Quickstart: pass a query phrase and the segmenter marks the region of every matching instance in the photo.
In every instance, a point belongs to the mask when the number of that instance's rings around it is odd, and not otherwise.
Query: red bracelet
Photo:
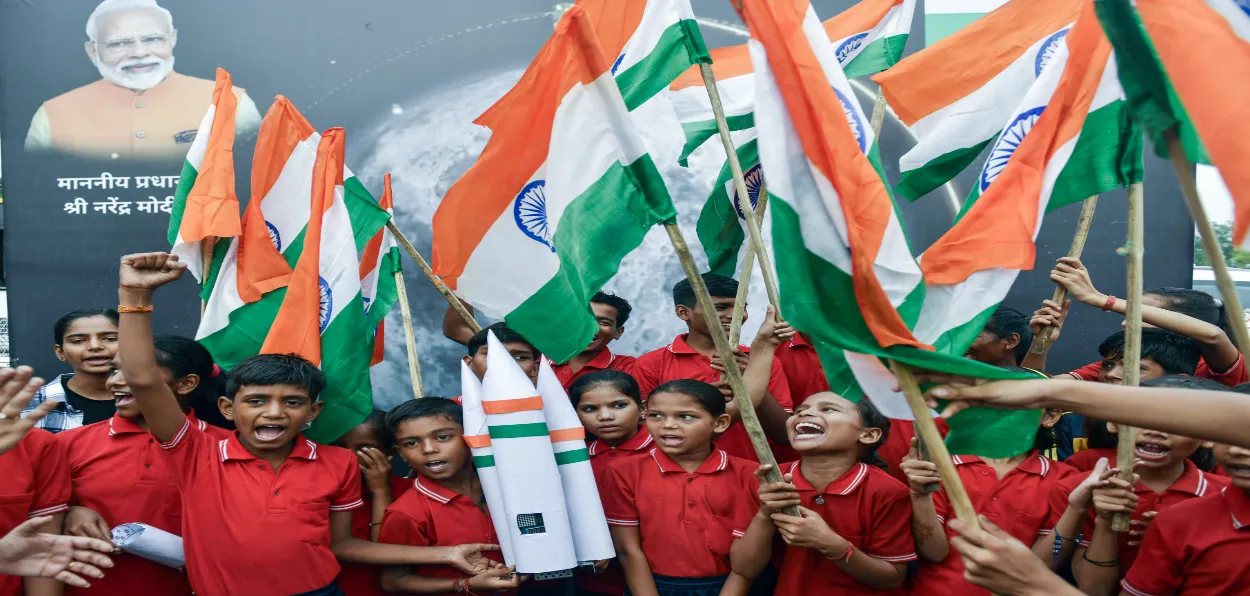
[[[848,545],[847,551],[843,554],[837,557],[833,557],[832,560],[841,562],[845,563],[849,562],[852,556],[854,549],[854,545]]]
[[[1108,298],[1105,304],[1103,305],[1102,309],[1105,313],[1111,311],[1115,304],[1118,299],[1113,295],[1107,297]]]

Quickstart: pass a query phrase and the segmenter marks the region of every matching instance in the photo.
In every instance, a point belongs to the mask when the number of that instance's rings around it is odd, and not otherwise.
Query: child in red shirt
[[[335,442],[336,446],[342,447],[356,454],[361,472],[361,483],[365,506],[353,510],[352,527],[352,537],[362,540],[378,542],[383,514],[386,508],[412,484],[405,479],[393,476],[390,456],[394,447],[391,436],[385,425],[385,413],[375,410],[359,425]],[[337,582],[347,596],[382,596],[381,578],[382,568],[374,565],[351,563],[344,563]]]
[[[651,392],[645,417],[647,428],[657,445],[644,457],[623,458],[608,465],[605,476],[599,479],[605,513],[612,531],[613,541],[631,593],[665,596],[726,596],[747,594],[751,581],[731,571],[730,550],[734,540],[742,536],[755,512],[754,496],[757,483],[752,462],[734,457],[713,446],[713,437],[729,428],[731,419],[725,409],[725,398],[716,387],[704,382],[686,379],[667,382]]]
[[[6,535],[20,524],[30,518],[46,517],[51,518],[40,527],[40,533],[60,534],[63,520],[71,495],[70,474],[63,447],[50,432],[37,428],[29,431],[14,448],[0,455],[0,518],[0,536]],[[25,585],[25,594],[33,596],[54,596],[62,593],[62,583],[46,578],[22,578],[0,574],[0,596],[21,596]],[[88,581],[100,581],[90,577]]]
[[[651,435],[644,429],[640,429],[642,405],[638,384],[629,374],[613,370],[601,370],[579,377],[570,387],[569,396],[588,435],[594,436],[587,447],[595,478],[605,478],[607,465],[619,460],[646,455],[654,445]],[[582,596],[604,595],[621,596],[625,593],[625,578],[619,562],[609,561],[605,569],[596,569],[594,574],[579,570],[577,574],[577,593]]]
[[[149,432],[142,412],[118,366],[118,357],[106,385],[115,398],[116,414],[109,420],[65,431],[56,437],[66,450],[73,487],[73,506],[66,517],[65,533],[111,541],[111,528],[125,523],[140,522],[175,535],[183,535],[180,496],[173,468]],[[206,349],[192,339],[176,336],[157,336],[154,341],[156,361],[169,390],[177,399],[188,420],[200,430],[220,439],[229,438],[230,432],[201,422],[190,409],[189,403],[203,403],[216,398],[217,388],[212,357]],[[187,595],[192,591],[186,573],[130,554],[120,553],[114,557],[115,568],[103,578],[94,581],[88,592],[67,586],[66,594],[114,595],[123,596],[141,593]]]
[[[395,438],[399,455],[415,472],[414,486],[387,508],[383,517],[379,540],[384,543],[426,547],[435,546],[458,548],[462,545],[476,543],[499,544],[476,470],[471,460],[471,452],[463,437],[462,407],[450,400],[425,398],[402,403],[386,416],[387,427]],[[469,576],[453,566],[432,564],[388,568],[382,575],[382,585],[387,591],[443,595],[509,593],[518,586],[519,577],[501,563],[502,557],[497,551],[487,554],[494,563],[493,568]]]
[[[611,342],[619,339],[624,332],[626,323],[632,311],[631,305],[624,298],[600,291],[591,298],[590,307],[598,323],[599,328],[591,343],[585,350],[564,363],[558,364],[553,363],[553,370],[567,392],[573,383],[583,376],[604,370],[613,370],[631,374],[637,358],[613,353],[608,346]]]
[[[890,423],[867,399],[854,404],[832,392],[812,394],[798,405],[787,426],[791,446],[803,457],[797,462],[782,465],[784,483],[762,484],[759,490],[760,507],[744,537],[733,544],[733,569],[752,577],[763,569],[771,556],[774,535],[779,531],[786,543],[777,594],[781,596],[851,594],[901,594],[908,562],[917,560],[910,527],[911,509],[907,487],[876,466],[875,449],[884,442]],[[802,517],[793,517],[779,512],[786,506],[798,506]],[[761,477],[767,468],[762,466],[756,474]]]

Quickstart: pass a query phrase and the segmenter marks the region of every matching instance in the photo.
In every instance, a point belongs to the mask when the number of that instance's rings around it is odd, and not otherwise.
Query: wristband
[[[139,313],[149,313],[153,311],[153,305],[139,306],[133,306],[119,305],[117,309],[118,313],[124,314]]]
[[[1105,304],[1103,305],[1102,309],[1105,313],[1111,311],[1115,304],[1118,299],[1113,295],[1107,297],[1108,298]]]
[[[1110,568],[1118,566],[1120,562],[1118,558],[1110,561],[1095,561],[1088,558],[1088,550],[1081,555],[1086,562],[1099,567]]]
[[[848,545],[846,552],[836,557],[827,557],[834,561],[845,563],[849,562],[852,556],[854,549],[854,545]]]

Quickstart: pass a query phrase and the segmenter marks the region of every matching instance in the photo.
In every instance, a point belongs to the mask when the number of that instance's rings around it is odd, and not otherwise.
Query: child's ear
[[[59,361],[64,362],[67,360],[60,344],[54,344],[54,352]]]
[[[1109,432],[1113,434],[1118,434],[1118,424],[1111,422],[1107,422],[1106,427]]]
[[[713,424],[713,431],[718,434],[726,432],[731,425],[732,420],[727,412],[715,418]]]
[[[1063,416],[1063,411],[1056,409],[1049,409],[1044,411],[1041,421],[1040,426],[1049,429],[1054,428]]]
[[[310,424],[315,420],[322,410],[324,406],[324,402],[319,400],[313,402],[311,408],[311,416],[307,422]]]
[[[194,391],[198,386],[200,382],[200,375],[192,374],[177,380],[175,384],[175,391],[178,396],[185,397]]]
[[[1004,345],[1005,350],[1013,350],[1019,345],[1022,337],[1018,334],[1014,333],[1003,339]]]
[[[623,327],[618,327],[613,335],[613,340],[619,340],[622,336],[624,332],[625,328]]]
[[[473,361],[473,358],[467,355],[462,357],[462,361],[467,365],[471,365]]]
[[[677,305],[675,308],[675,313],[678,318],[683,321],[691,321],[693,314],[691,308],[684,305]]]
[[[219,410],[225,419],[234,422],[233,411],[233,399],[221,395],[218,400],[218,404]]]
[[[873,427],[861,429],[859,440],[860,443],[866,445],[872,445],[879,442],[883,434],[882,429]]]

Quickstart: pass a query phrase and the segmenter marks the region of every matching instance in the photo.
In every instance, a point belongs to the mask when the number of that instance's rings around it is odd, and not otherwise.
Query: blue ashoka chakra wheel
[[[362,296],[362,300],[364,311],[367,314],[369,311],[372,301],[371,297],[366,297]]]
[[[1234,0],[1235,4],[1244,12],[1250,17],[1250,0]]]
[[[758,204],[761,188],[763,181],[762,166],[758,164],[744,172],[744,178],[751,207],[754,212]],[[733,206],[739,219],[745,220],[745,214],[741,208],[740,202],[736,188],[733,194]]]
[[[514,219],[519,229],[528,237],[546,246],[555,252],[551,237],[552,230],[549,226],[545,193],[545,180],[535,180],[524,187],[515,199],[513,210]]]
[[[852,36],[843,41],[836,50],[836,56],[839,64],[845,64],[849,56],[863,46],[863,43],[869,34],[868,32],[863,32]]]
[[[618,70],[622,63],[625,57],[623,52],[616,60],[613,65],[611,69],[611,73],[614,77],[618,74]]]
[[[980,179],[980,191],[984,193],[1007,165],[1009,160],[1028,133],[1033,127],[1046,107],[1040,106],[1021,113],[1004,130],[995,144],[988,158]]]
[[[281,253],[282,247],[280,234],[276,226],[266,220],[266,225],[271,242],[276,249]]]
[[[333,308],[333,295],[329,284],[324,278],[319,277],[320,300],[319,311],[319,332],[324,333],[329,323]]]
[[[859,146],[861,152],[867,152],[867,138],[866,138],[864,122],[857,111],[853,107],[851,100],[846,97],[843,93],[836,88],[833,88],[838,99],[841,103],[848,122]]]
[[[1051,60],[1057,51],[1059,46],[1064,40],[1070,29],[1066,28],[1053,34],[1043,41],[1035,59],[1035,77],[1039,76],[1045,67]]]

